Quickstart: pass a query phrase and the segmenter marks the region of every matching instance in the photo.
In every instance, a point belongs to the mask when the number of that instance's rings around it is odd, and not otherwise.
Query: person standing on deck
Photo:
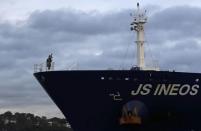
[[[52,57],[53,59],[52,54],[50,54],[47,59],[46,62],[47,71],[48,70],[50,70],[52,65]]]

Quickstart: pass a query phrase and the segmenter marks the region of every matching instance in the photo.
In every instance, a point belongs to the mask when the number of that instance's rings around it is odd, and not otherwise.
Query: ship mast
[[[132,31],[136,31],[137,33],[137,38],[136,42],[137,46],[137,68],[138,66],[140,70],[141,70],[145,69],[144,54],[144,41],[145,43],[144,36],[144,25],[147,21],[146,12],[146,10],[142,11],[141,9],[140,11],[139,3],[137,3],[137,11],[135,13],[133,22],[131,24],[132,27],[131,28]]]

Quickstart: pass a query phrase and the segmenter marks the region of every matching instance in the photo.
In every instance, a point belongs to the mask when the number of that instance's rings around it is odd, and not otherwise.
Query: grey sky
[[[186,0],[167,0],[169,1],[155,0],[150,1],[148,0],[137,0],[139,1],[131,0],[95,0],[97,1],[91,0],[27,0],[2,0],[0,6],[0,15],[4,17],[2,18],[6,20],[11,20],[15,21],[17,19],[24,19],[28,17],[33,11],[38,10],[48,10],[46,9],[55,10],[65,8],[75,9],[85,11],[98,11],[102,12],[113,11],[117,11],[123,9],[133,8],[137,2],[141,2],[140,3],[145,6],[149,6],[152,5],[162,7],[160,8],[165,8],[173,6],[187,5],[196,6],[200,7],[201,5],[199,0],[188,1]]]
[[[106,69],[111,67],[115,69],[128,68],[135,63],[135,34],[129,31],[129,26],[132,19],[129,15],[136,8],[136,1],[130,0],[103,0],[99,1],[87,0],[83,1],[79,0],[69,1],[71,0],[20,0],[16,1],[12,0],[4,0],[0,2],[0,79],[0,113],[7,110],[25,112],[32,112],[40,115],[55,116],[63,117],[58,109],[35,79],[33,77],[33,65],[44,61],[49,53],[53,53],[55,62],[56,69],[66,69],[77,63],[79,69]],[[178,71],[201,72],[199,58],[201,58],[201,3],[197,0],[192,1],[170,0],[167,2],[160,0],[144,1],[140,0],[142,6],[147,8],[149,16],[146,28],[146,55],[148,62],[151,58],[158,60],[160,66],[163,70],[174,69]]]

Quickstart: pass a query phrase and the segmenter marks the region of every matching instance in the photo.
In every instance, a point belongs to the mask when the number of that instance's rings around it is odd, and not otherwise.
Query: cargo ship
[[[146,68],[144,60],[144,25],[147,21],[146,11],[141,9],[138,2],[137,5],[137,9],[133,16],[133,21],[131,24],[131,30],[136,32],[137,58],[137,66],[133,67],[129,70],[53,70],[52,60],[52,56],[50,55],[47,61],[46,70],[40,69],[33,74],[68,120],[71,126],[74,131],[148,131],[152,130],[157,131],[201,131],[201,92],[199,88],[200,87],[201,73],[194,73],[170,71],[160,71],[158,67],[150,68]]]

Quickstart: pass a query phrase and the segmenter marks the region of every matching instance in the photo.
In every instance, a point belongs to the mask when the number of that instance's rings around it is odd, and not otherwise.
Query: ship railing
[[[34,73],[40,72],[53,71],[54,71],[54,66],[55,64],[56,63],[52,62],[50,67],[48,70],[48,66],[47,68],[46,63],[34,64]]]

